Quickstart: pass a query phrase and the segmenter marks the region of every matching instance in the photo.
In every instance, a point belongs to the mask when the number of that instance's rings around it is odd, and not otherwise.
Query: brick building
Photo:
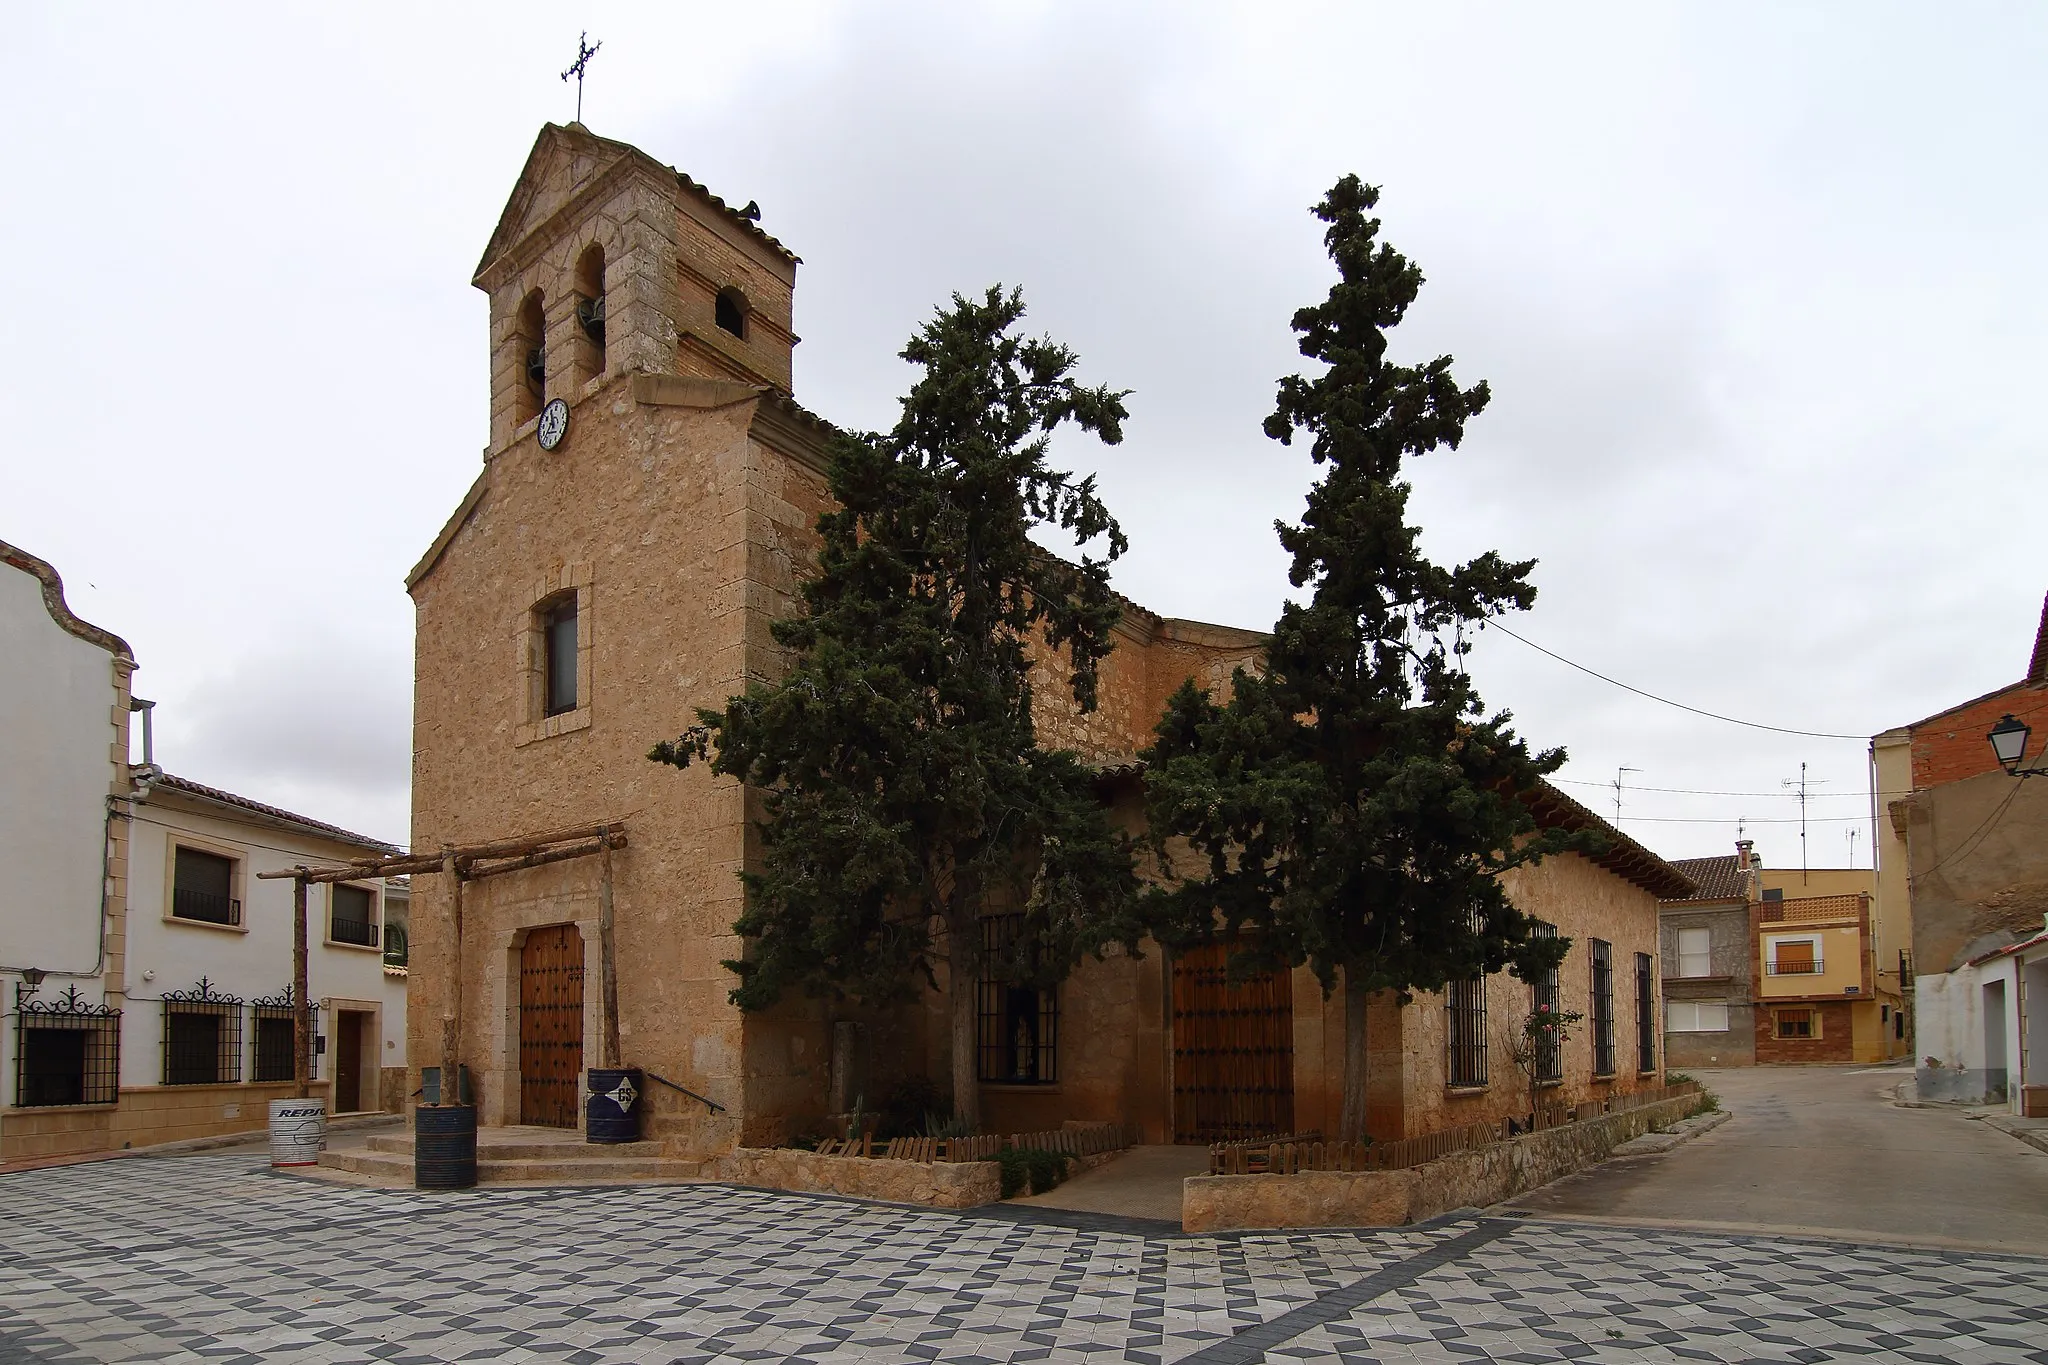
[[[795,255],[687,176],[579,125],[543,129],[474,278],[490,301],[491,438],[478,479],[407,581],[417,609],[413,847],[424,849],[603,821],[624,822],[630,842],[612,861],[617,1032],[624,1060],[715,1100],[721,1111],[655,1086],[644,1121],[680,1157],[784,1139],[907,1078],[949,1075],[943,1002],[879,1014],[799,999],[747,1016],[728,1002],[742,889],[736,874],[752,856],[758,796],[698,765],[681,773],[645,760],[649,745],[781,666],[768,623],[791,608],[826,495],[826,425],[791,397]],[[982,1108],[993,1131],[1052,1126],[1066,1119],[1120,1119],[1157,1142],[1268,1128],[1336,1126],[1343,1013],[1304,970],[1224,991],[1218,949],[1173,960],[1150,951],[1088,964],[1042,997],[983,983]],[[1590,1018],[1545,1079],[1572,1100],[1654,1084],[1660,1070],[1656,898],[1690,890],[1684,876],[1558,792],[1538,804],[1546,823],[1607,828],[1610,849],[1596,860],[1570,855],[1513,875],[1516,900],[1575,941],[1558,981],[1533,987],[1501,977],[1373,1011],[1372,1130],[1390,1138],[1518,1111],[1528,1096],[1503,1051],[1538,990]],[[583,1068],[599,1058],[604,962],[600,872],[589,859],[530,868],[464,890],[459,925],[447,877],[415,879],[411,934],[412,1057],[438,1056],[442,1018],[456,1018],[485,1123],[577,1123]],[[1040,742],[1073,749],[1100,769],[1102,798],[1122,821],[1140,819],[1143,775],[1134,760],[1170,692],[1189,676],[1219,687],[1263,642],[1256,632],[1162,617],[1128,604],[1102,672],[1100,709],[1082,715],[1055,685],[1038,690]]]
[[[1879,873],[1876,905],[1886,965],[1906,980],[1912,1005],[1909,1018],[1920,1098],[1974,1103],[2022,1097],[2009,1075],[2029,1063],[2048,1082],[2048,963],[2028,976],[2006,950],[2039,934],[2048,910],[2048,784],[2006,775],[1987,737],[2008,714],[2034,730],[2022,763],[2042,767],[2041,734],[2048,711],[2048,601],[2044,606],[2023,678],[1873,738],[1871,752],[1883,814],[1878,828]]]

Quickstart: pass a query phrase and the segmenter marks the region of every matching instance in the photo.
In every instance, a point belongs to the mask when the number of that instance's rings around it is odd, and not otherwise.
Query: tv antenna
[[[1852,826],[1845,831],[1849,847],[1849,866],[1853,868],[1857,867],[1856,856],[1856,844],[1861,832],[1859,828]]]
[[[602,41],[595,45],[588,45],[587,40],[587,30],[579,36],[579,54],[574,63],[561,74],[561,79],[566,83],[572,75],[576,78],[577,91],[576,122],[581,123],[581,105],[584,77],[589,60],[594,57],[602,45]]]
[[[1617,767],[1616,777],[1611,785],[1614,791],[1615,811],[1615,820],[1618,826],[1622,818],[1623,793],[1624,789],[1623,774],[1630,772],[1642,772],[1640,768],[1626,766]]]
[[[1814,780],[1810,782],[1807,776],[1807,763],[1801,762],[1800,775],[1796,780],[1790,778],[1781,780],[1781,787],[1796,788],[1800,806],[1800,829],[1802,876],[1802,885],[1808,883],[1807,830],[1807,804],[1809,797],[1809,786],[1826,785],[1828,780]]]

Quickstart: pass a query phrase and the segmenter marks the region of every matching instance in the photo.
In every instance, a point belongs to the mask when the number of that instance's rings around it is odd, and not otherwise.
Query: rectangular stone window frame
[[[207,931],[246,934],[249,930],[246,896],[247,859],[243,850],[231,844],[173,831],[166,840],[162,918],[167,925]],[[177,914],[177,859],[180,848],[225,859],[231,864],[229,896],[236,908],[234,923],[222,923]]]
[[[535,581],[528,591],[528,603],[515,628],[516,665],[521,675],[521,686],[516,690],[521,710],[515,722],[515,748],[589,727],[592,722],[592,648],[594,637],[593,576],[590,564],[563,564]],[[547,714],[548,618],[553,609],[572,594],[576,611],[577,658],[576,665],[576,707],[552,716]]]
[[[383,917],[383,898],[381,886],[373,882],[329,883],[327,898],[328,902],[325,923],[324,946],[352,951],[382,953],[381,932]],[[348,939],[336,937],[335,929],[337,905],[344,887],[366,893],[370,899],[369,922],[372,942],[364,945]]]

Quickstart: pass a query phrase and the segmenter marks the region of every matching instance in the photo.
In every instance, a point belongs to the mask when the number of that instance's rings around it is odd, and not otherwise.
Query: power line
[[[1719,796],[1797,799],[1797,793],[1786,791],[1734,791],[1695,789],[1679,789],[1630,785],[1623,787],[1626,791]],[[1553,777],[1546,780],[1556,783],[1613,789],[1615,784],[1610,780],[1568,779]],[[1835,798],[1867,800],[1869,793],[1861,791],[1832,793],[1809,792],[1808,800]],[[1879,792],[1880,796],[1903,796],[1911,793],[1903,790],[1895,792]]]
[[[1488,620],[1484,624],[1553,659],[1595,678],[1650,700],[1708,718],[1748,728],[1796,736],[1868,742],[1870,735],[1811,731],[1752,722],[1712,712],[1648,692],[1580,664],[1519,635],[1495,620]]]
[[[1734,817],[1660,817],[1626,816],[1622,820],[1629,822],[1665,823],[1778,824],[1796,825],[1800,823],[1799,817],[1780,817],[1766,818],[1738,816]],[[1840,817],[1811,817],[1807,823],[1867,823],[1868,816],[1859,815]]]

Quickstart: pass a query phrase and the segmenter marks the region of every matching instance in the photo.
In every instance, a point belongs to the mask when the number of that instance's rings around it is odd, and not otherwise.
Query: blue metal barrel
[[[643,1106],[644,1082],[642,1071],[636,1068],[607,1069],[593,1068],[588,1071],[588,1097],[586,1101],[586,1140],[591,1143],[622,1143],[636,1141],[640,1134],[640,1114]]]
[[[473,1105],[432,1106],[422,1105],[415,1108],[415,1185],[417,1189],[467,1189],[477,1185],[477,1111]]]

